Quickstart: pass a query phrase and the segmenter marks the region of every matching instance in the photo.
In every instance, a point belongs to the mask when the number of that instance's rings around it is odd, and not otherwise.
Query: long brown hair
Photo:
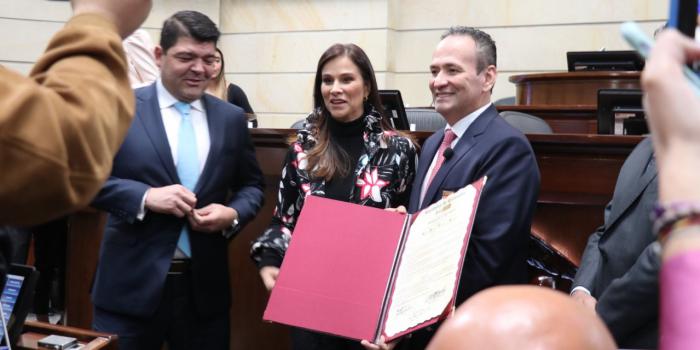
[[[219,55],[221,64],[221,68],[217,76],[212,78],[206,90],[210,94],[219,98],[225,101],[227,100],[228,85],[229,85],[225,77],[225,65],[224,58],[223,54],[219,48],[215,48]]]
[[[322,178],[328,181],[338,174],[345,177],[351,171],[348,156],[340,146],[331,142],[328,129],[328,118],[333,118],[325,105],[321,90],[323,67],[330,61],[339,57],[347,57],[356,65],[369,92],[365,105],[364,113],[368,113],[367,109],[373,107],[381,116],[381,126],[383,130],[393,130],[386,117],[379,95],[374,70],[366,53],[358,46],[354,44],[334,44],[325,51],[321,56],[318,63],[314,84],[314,110],[316,114],[316,123],[314,132],[316,139],[316,145],[308,151],[307,158],[308,166],[313,177]]]

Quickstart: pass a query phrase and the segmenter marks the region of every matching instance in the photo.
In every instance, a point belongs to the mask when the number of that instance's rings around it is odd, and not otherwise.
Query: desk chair
[[[509,97],[504,97],[499,99],[494,102],[494,105],[498,106],[507,105],[515,105],[515,96],[507,96]]]
[[[302,118],[302,119],[295,121],[290,127],[291,129],[295,129],[299,130],[303,128],[306,120],[306,118]]]
[[[432,108],[428,107],[429,108],[407,108],[406,112],[409,123],[415,125],[415,131],[435,131],[444,128],[446,124],[446,122],[442,116]]]
[[[553,132],[550,126],[541,118],[525,113],[514,111],[504,111],[500,113],[501,117],[505,119],[509,124],[524,133],[552,134]]]

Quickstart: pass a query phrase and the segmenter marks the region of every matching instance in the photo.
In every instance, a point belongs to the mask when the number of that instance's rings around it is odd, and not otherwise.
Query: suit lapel
[[[205,179],[209,178],[218,161],[221,151],[224,139],[225,120],[226,116],[216,108],[214,103],[211,103],[211,97],[206,94],[202,98],[202,104],[206,112],[208,126],[210,138],[210,147],[206,161],[202,172],[200,175],[194,192],[199,193],[205,183]]]
[[[146,88],[142,96],[138,98],[138,103],[143,105],[137,107],[137,111],[145,111],[142,113],[137,113],[138,118],[142,124],[167,173],[173,183],[180,183],[177,173],[169,144],[163,123],[157,96],[155,83]]]
[[[478,136],[484,132],[492,120],[497,113],[493,105],[487,109],[473,122],[459,139],[453,150],[454,154],[452,158],[445,161],[426,191],[425,198],[423,202],[423,208],[430,204],[437,194],[438,190],[454,167],[478,142]]]
[[[620,173],[614,195],[615,200],[610,215],[606,224],[606,228],[611,227],[634,202],[643,192],[646,188],[657,175],[656,167],[654,161],[651,142],[648,139],[643,141],[644,145],[640,145],[640,149],[631,156],[627,162],[629,163],[629,170],[625,168],[625,171]]]

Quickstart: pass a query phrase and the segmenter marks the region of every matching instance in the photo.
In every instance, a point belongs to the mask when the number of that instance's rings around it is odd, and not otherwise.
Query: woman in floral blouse
[[[409,138],[393,129],[384,117],[373,69],[365,51],[353,44],[335,44],[325,51],[319,60],[314,85],[314,112],[307,117],[305,125],[291,145],[283,167],[276,207],[270,227],[252,244],[251,256],[260,269],[260,275],[267,289],[272,290],[306,195],[310,194],[323,197],[380,208],[396,207],[407,203],[417,161],[415,146]],[[340,349],[363,348],[356,342],[293,328],[292,335],[294,349]]]

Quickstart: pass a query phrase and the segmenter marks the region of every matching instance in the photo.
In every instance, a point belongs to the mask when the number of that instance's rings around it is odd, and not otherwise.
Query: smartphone
[[[669,9],[668,26],[675,28],[690,38],[694,38],[697,24],[698,25],[697,21],[698,9],[698,0],[671,0],[669,4]]]
[[[624,39],[644,58],[648,58],[650,52],[653,45],[653,41],[641,29],[635,22],[625,22],[620,26],[621,33]],[[684,74],[695,90],[695,91],[700,96],[700,78],[696,73],[686,66],[684,66],[683,69]]]
[[[77,338],[55,335],[51,335],[46,337],[39,340],[37,344],[40,347],[57,350],[64,350],[71,349],[78,345]]]

